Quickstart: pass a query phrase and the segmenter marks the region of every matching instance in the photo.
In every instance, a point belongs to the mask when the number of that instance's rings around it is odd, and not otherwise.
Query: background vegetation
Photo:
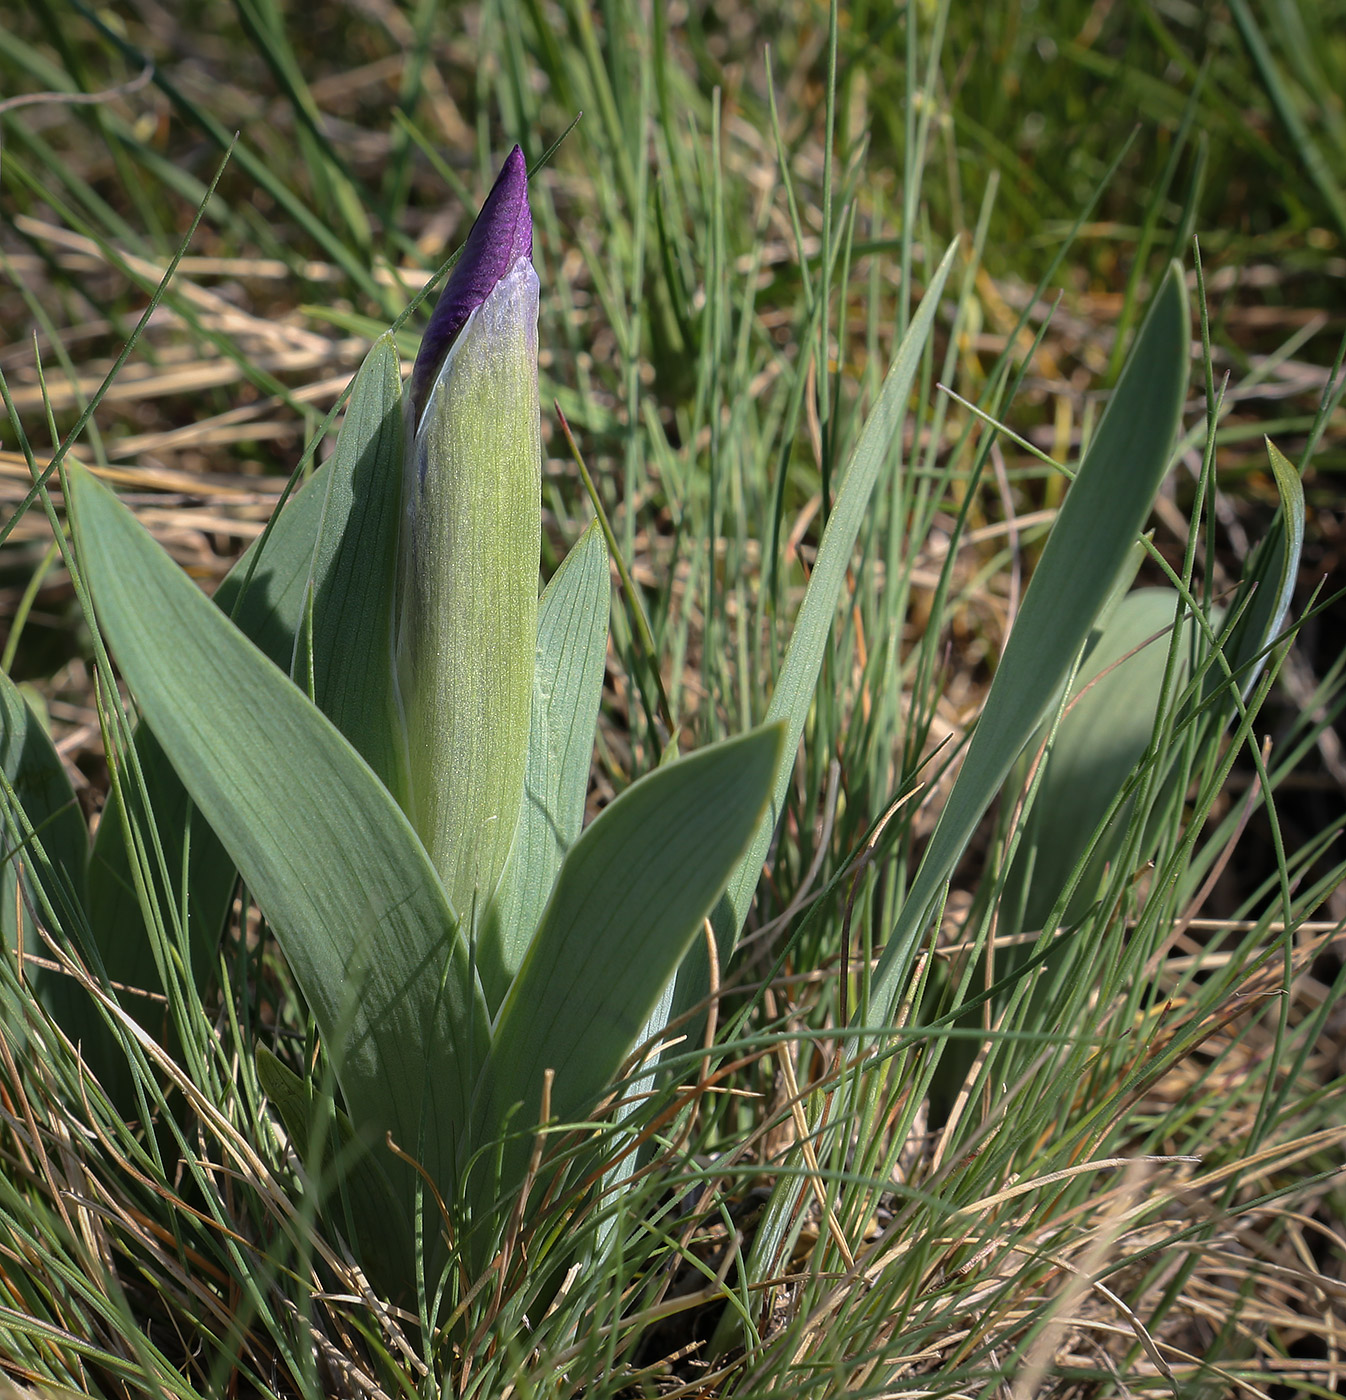
[[[0,15],[0,371],[39,459],[81,422],[75,455],[101,472],[207,589],[260,531],[294,471],[331,448],[321,432],[366,350],[461,240],[502,155],[516,139],[533,164],[560,142],[531,187],[542,298],[545,573],[592,513],[554,398],[604,499],[652,630],[657,679],[626,601],[616,605],[593,807],[656,763],[672,722],[689,749],[760,719],[827,511],[893,348],[948,241],[962,248],[893,468],[876,494],[744,955],[724,976],[714,1075],[683,1050],[697,1111],[659,1128],[667,1151],[621,1206],[645,1227],[600,1266],[546,1278],[547,1228],[488,1287],[459,1299],[462,1328],[442,1341],[361,1293],[339,1250],[295,1210],[293,1165],[262,1111],[251,1049],[260,1038],[299,1064],[310,1047],[285,969],[242,903],[199,1023],[203,1072],[185,1080],[151,1043],[139,1048],[150,1107],[180,1126],[167,1142],[126,1127],[81,1077],[74,1049],[39,1027],[7,1031],[0,1082],[0,1364],[18,1382],[104,1393],[821,1394],[1331,1394],[1340,1383],[1345,1023],[1341,1008],[1342,618],[1337,586],[1345,432],[1339,360],[1346,315],[1346,8],[1336,0],[946,5],[499,3],[127,4],[45,0]],[[1168,259],[1192,271],[1199,242],[1210,348],[1194,375],[1183,449],[1151,521],[1158,554],[1210,598],[1226,598],[1278,504],[1263,435],[1302,468],[1308,526],[1294,613],[1309,610],[1247,737],[1192,758],[1149,868],[1115,872],[1117,917],[1085,932],[1054,1001],[1023,999],[990,1040],[921,1028],[985,986],[980,959],[1016,818],[1002,802],[954,879],[920,1018],[905,1006],[872,1169],[801,1147],[864,979],[935,819],[1066,483],[1041,457],[1076,462]],[[0,429],[0,600],[5,666],[43,706],[92,819],[108,785],[88,639],[11,421]],[[816,1183],[764,1264],[762,1205],[792,1173]],[[117,361],[174,259],[173,274],[124,363]],[[950,389],[1013,429],[994,434]],[[871,1187],[830,1198],[852,1167]],[[409,364],[423,316],[400,331]]]

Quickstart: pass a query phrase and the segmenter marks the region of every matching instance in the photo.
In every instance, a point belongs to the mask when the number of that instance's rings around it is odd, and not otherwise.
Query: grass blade
[[[792,755],[797,749],[813,699],[829,636],[845,582],[846,571],[881,468],[889,458],[958,245],[952,243],[937,268],[908,331],[900,343],[878,399],[869,416],[848,467],[830,517],[767,712],[767,721],[785,721],[785,754]],[[764,857],[785,804],[792,768],[787,761],[776,775],[767,815],[735,870],[712,918],[721,966],[728,965],[758,882]],[[673,1007],[677,1016],[702,999],[708,990],[709,963],[704,949],[696,946],[680,973]]]

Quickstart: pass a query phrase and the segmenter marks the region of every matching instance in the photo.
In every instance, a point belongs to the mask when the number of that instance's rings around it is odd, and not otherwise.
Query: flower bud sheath
[[[523,155],[517,147],[509,156],[439,300],[412,376],[401,548],[397,670],[409,764],[408,810],[461,918],[481,910],[494,892],[509,853],[522,796],[535,654],[540,533],[540,419],[537,377],[538,280],[531,263],[531,230]]]

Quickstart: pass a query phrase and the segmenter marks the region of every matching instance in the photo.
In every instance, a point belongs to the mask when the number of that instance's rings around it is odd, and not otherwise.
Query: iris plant
[[[208,953],[228,910],[236,870],[274,931],[318,1028],[331,1078],[306,1079],[259,1046],[259,1077],[329,1207],[334,1174],[342,1206],[334,1215],[375,1277],[394,1293],[408,1289],[419,1267],[439,1268],[452,1240],[471,1269],[485,1267],[547,1119],[582,1120],[608,1091],[764,816],[782,752],[782,727],[771,724],[664,766],[634,783],[584,830],[585,799],[606,656],[610,585],[607,550],[596,526],[584,533],[538,600],[541,450],[537,376],[538,288],[523,154],[510,154],[439,299],[406,389],[390,335],[377,342],[355,382],[335,453],[218,590],[215,608],[93,477],[72,473],[73,525],[100,625],[155,742],[139,743],[148,805],[158,812],[191,799],[209,827],[186,844],[172,821],[161,834],[169,868],[156,876],[117,820],[103,822],[94,860],[124,887],[146,889],[140,938],[154,942],[151,888],[192,888]],[[414,1223],[427,1183],[453,1223],[416,1246]],[[124,921],[93,932],[110,953],[133,944]]]
[[[616,1088],[632,1050],[706,995],[706,919],[726,968],[749,908],[806,724],[873,490],[892,454],[957,245],[935,269],[844,473],[761,727],[663,766],[634,782],[585,828],[583,817],[607,649],[610,561],[596,526],[577,541],[538,600],[541,460],[536,348],[539,301],[523,155],[511,153],[440,298],[406,389],[391,334],[377,341],[355,381],[336,450],[209,601],[96,479],[72,469],[66,482],[78,566],[103,635],[142,716],[134,763],[114,762],[117,787],[87,863],[50,821],[52,880],[33,891],[51,908],[81,900],[96,963],[112,982],[153,988],[185,970],[200,984],[219,963],[216,947],[239,874],[274,932],[320,1036],[323,1059],[289,1067],[259,1045],[258,1074],[330,1219],[388,1290],[402,1293],[453,1256],[475,1278],[488,1264],[513,1213],[613,1186],[634,1158],[606,1173],[586,1150],[553,1156],[548,1131],[584,1123]],[[975,735],[868,988],[865,1025],[883,1027],[899,1003],[918,944],[965,846],[1135,563],[1133,543],[1168,463],[1186,384],[1187,306],[1178,268],[1166,276],[1027,592]],[[760,1235],[766,1260],[791,1210],[787,1179]],[[1292,531],[1261,567],[1291,578],[1297,542]],[[1281,588],[1270,588],[1245,646],[1262,647]],[[190,1067],[194,1023],[172,991],[167,998]],[[14,768],[61,772],[50,745]],[[73,1040],[92,1045],[89,1017],[64,1009]],[[147,841],[136,814],[153,813],[158,840]],[[651,1066],[626,1066],[649,1089]],[[114,1078],[114,1053],[95,1072]]]

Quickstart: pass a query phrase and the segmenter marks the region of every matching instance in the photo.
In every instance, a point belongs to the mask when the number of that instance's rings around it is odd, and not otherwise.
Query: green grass
[[[209,585],[262,526],[292,471],[305,469],[362,354],[453,250],[511,141],[535,163],[568,131],[531,185],[542,302],[545,574],[593,514],[551,403],[560,405],[603,504],[635,592],[617,596],[592,803],[604,802],[677,746],[693,750],[763,718],[830,512],[887,365],[948,242],[960,250],[900,431],[860,528],[782,823],[710,1029],[664,1051],[659,1097],[622,1122],[648,1143],[622,1191],[548,1201],[482,1279],[452,1272],[430,1328],[365,1296],[337,1240],[317,1228],[253,1068],[259,1041],[300,1070],[314,1063],[314,1032],[276,950],[242,900],[208,982],[139,1037],[105,991],[110,1041],[144,1098],[128,1121],[5,964],[7,1020],[0,1046],[0,1367],[19,1384],[105,1394],[1032,1395],[1332,1393],[1327,1284],[1341,1272],[1341,607],[1334,582],[1342,463],[1343,6],[1240,2],[1214,20],[1182,5],[948,6],[687,7],[521,3],[314,8],[302,18],[265,0],[209,4],[191,25],[49,0],[0,27],[0,88],[10,95],[130,90],[87,105],[46,102],[0,110],[5,385],[40,466],[81,418],[131,336],[200,205],[202,221],[129,356],[67,450],[110,476],[178,559]],[[894,932],[1065,489],[1057,464],[1077,465],[1169,256],[1193,270],[1192,236],[1201,244],[1206,344],[1141,580],[1179,579],[1200,610],[1226,605],[1279,500],[1263,433],[1303,471],[1308,526],[1290,651],[1276,652],[1242,714],[1208,705],[1177,657],[1096,897],[1071,908],[1068,863],[1045,925],[1012,929],[1013,849],[1034,831],[1017,800],[1052,781],[1019,768],[957,866],[936,934],[926,927],[879,1035],[866,1033],[873,961]],[[12,675],[40,696],[92,808],[107,784],[92,644],[10,422],[0,432],[1,568]],[[161,956],[179,951],[172,897],[164,902]],[[408,362],[425,318],[416,310],[398,332]],[[160,1049],[160,1021],[174,1025],[180,1060]]]

